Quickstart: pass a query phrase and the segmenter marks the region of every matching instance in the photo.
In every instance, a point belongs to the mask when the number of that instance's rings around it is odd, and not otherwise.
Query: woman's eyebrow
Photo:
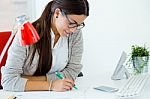
[[[74,23],[78,24],[74,19],[68,18],[72,21],[74,21]]]
[[[73,19],[70,18],[71,21],[74,21],[74,23],[77,23],[75,24],[79,25],[85,22],[80,23],[80,24]]]

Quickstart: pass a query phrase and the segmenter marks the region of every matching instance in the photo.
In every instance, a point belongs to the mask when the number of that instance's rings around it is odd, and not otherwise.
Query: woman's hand
[[[67,78],[61,80],[57,80],[53,81],[51,88],[53,91],[61,91],[61,92],[65,91],[72,90],[72,88],[74,85],[74,81],[69,79],[65,79]]]

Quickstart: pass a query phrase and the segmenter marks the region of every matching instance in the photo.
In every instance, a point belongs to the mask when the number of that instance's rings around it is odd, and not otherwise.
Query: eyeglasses
[[[74,23],[70,21],[72,19],[68,19],[70,18],[63,12],[62,11],[63,16],[64,14],[67,20],[69,25],[68,24],[68,28],[76,28],[78,30],[82,29],[85,25],[84,22],[80,24],[78,24],[75,20]]]

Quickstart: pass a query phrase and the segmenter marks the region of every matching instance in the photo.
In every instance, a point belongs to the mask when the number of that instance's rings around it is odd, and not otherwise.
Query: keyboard
[[[125,98],[138,96],[141,92],[145,84],[150,77],[150,75],[148,74],[142,74],[138,75],[129,77],[125,83],[122,88],[120,88],[117,94],[117,96],[119,96],[121,98]]]

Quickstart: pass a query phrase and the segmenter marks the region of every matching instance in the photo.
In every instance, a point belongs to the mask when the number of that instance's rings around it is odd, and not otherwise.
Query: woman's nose
[[[72,28],[70,28],[70,30],[72,33],[76,32],[77,28],[76,30],[76,27]]]

